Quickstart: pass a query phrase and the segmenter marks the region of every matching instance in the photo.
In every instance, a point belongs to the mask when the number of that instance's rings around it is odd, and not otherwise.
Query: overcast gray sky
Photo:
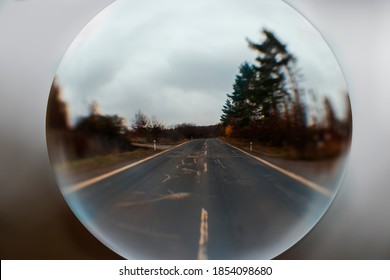
[[[240,0],[190,1],[170,0],[162,2],[157,0],[135,1],[118,0],[94,18],[79,35],[72,44],[61,63],[57,73],[59,83],[63,90],[63,99],[69,103],[72,122],[82,115],[87,114],[88,106],[93,100],[98,101],[102,114],[118,114],[124,117],[131,123],[135,112],[140,110],[150,116],[154,115],[166,125],[188,122],[204,125],[218,123],[227,93],[232,92],[232,85],[239,66],[245,61],[253,62],[257,54],[248,48],[245,39],[248,38],[259,43],[262,39],[260,32],[264,27],[272,31],[298,59],[298,65],[305,77],[305,83],[301,85],[312,88],[321,95],[329,95],[337,109],[342,112],[343,94],[346,90],[343,77],[334,56],[320,35],[301,15],[281,1],[257,0]]]

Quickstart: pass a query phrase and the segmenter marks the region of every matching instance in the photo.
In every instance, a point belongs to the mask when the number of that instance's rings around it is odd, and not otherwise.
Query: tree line
[[[307,158],[330,157],[340,154],[349,140],[352,125],[350,107],[347,108],[346,119],[340,121],[336,116],[335,111],[329,99],[325,97],[319,105],[323,107],[325,112],[323,117],[310,115],[308,110],[311,105],[307,104],[301,97],[307,91],[299,86],[299,82],[302,77],[298,70],[297,59],[273,33],[265,29],[262,32],[265,39],[260,44],[247,39],[248,47],[256,52],[257,56],[253,64],[246,62],[240,65],[239,72],[235,78],[232,92],[227,94],[227,99],[222,109],[221,122],[224,128],[224,136],[255,141],[263,145],[280,148],[288,147],[294,149],[300,158]],[[349,107],[349,99],[346,93],[346,103]]]
[[[222,126],[219,124],[203,126],[200,126],[193,123],[183,123],[171,126],[165,125],[154,116],[149,117],[140,110],[134,114],[133,122],[129,131],[130,138],[139,142],[151,142],[155,140],[161,143],[173,143],[187,139],[208,138],[219,137],[222,133]]]
[[[218,137],[222,134],[222,125],[219,124],[206,126],[199,126],[193,123],[183,123],[171,126],[166,126],[154,116],[149,117],[140,110],[134,114],[130,127],[124,118],[116,114],[110,115],[100,113],[98,102],[92,102],[89,106],[89,112],[87,116],[80,117],[74,125],[70,125],[68,110],[68,104],[62,100],[60,87],[54,79],[50,92],[47,113],[47,139],[49,150],[57,159],[61,157],[67,160],[90,157],[98,155],[103,155],[118,152],[122,152],[131,151],[138,148],[131,143],[152,143],[155,141],[160,144],[173,144],[190,139]]]

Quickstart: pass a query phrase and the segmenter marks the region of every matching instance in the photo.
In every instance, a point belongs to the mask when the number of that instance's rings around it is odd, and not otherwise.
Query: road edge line
[[[144,159],[138,161],[119,168],[114,170],[87,180],[68,186],[63,192],[66,195],[80,190],[93,184],[101,181],[112,176],[122,172],[126,170],[142,163],[156,157],[161,155],[169,151],[179,147],[190,142],[192,140],[185,142],[168,149],[161,152],[148,157]]]
[[[257,160],[282,173],[299,182],[316,191],[325,196],[331,197],[331,192],[324,187],[309,180],[305,178],[290,171],[284,169],[261,158],[251,154],[235,146],[220,139],[218,139],[222,142],[249,156]]]

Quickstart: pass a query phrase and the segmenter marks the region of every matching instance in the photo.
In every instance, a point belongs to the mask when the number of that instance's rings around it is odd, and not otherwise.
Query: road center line
[[[208,213],[203,207],[202,209],[201,215],[200,232],[200,237],[199,241],[198,254],[197,259],[200,260],[207,260],[208,258],[207,254],[208,236]]]
[[[190,142],[191,141],[187,141],[171,148],[158,153],[146,158],[125,166],[104,174],[84,181],[69,186],[62,192],[66,195],[82,189],[89,186],[93,184],[101,181],[112,176],[122,172],[128,169],[140,164],[149,160],[165,153],[171,150],[179,147]]]
[[[228,145],[245,154],[261,162],[278,171],[301,183],[312,189],[325,196],[331,197],[331,192],[327,189],[326,188],[308,180],[308,179],[302,177],[294,173],[277,166],[265,160],[251,154],[241,149],[221,140],[219,141],[221,141]]]

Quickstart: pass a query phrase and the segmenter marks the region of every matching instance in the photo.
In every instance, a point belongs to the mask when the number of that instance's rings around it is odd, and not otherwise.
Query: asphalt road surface
[[[183,144],[125,170],[63,189],[67,200],[82,222],[99,238],[112,249],[126,258],[147,259],[244,259],[271,258],[288,248],[289,244],[298,240],[315,224],[330,203],[332,194],[325,189],[294,175],[269,165],[217,139],[198,139]]]

